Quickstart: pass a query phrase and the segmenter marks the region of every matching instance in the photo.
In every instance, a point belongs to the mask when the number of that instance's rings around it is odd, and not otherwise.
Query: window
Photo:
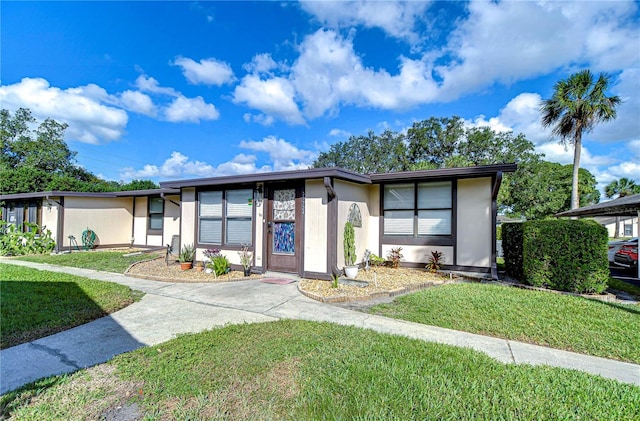
[[[253,212],[252,202],[253,194],[253,189],[243,189],[241,190],[213,191],[204,191],[199,193],[199,219],[198,240],[200,244],[231,245],[252,244]]]
[[[164,200],[159,197],[153,197],[149,198],[148,213],[149,227],[148,225],[149,231],[162,231],[163,227],[164,205]]]
[[[431,236],[450,236],[452,232],[452,181],[444,181],[443,182],[413,183],[385,185],[383,190],[384,226],[384,236],[424,237]]]
[[[625,221],[624,226],[624,236],[627,237],[632,237],[633,235],[633,223],[626,223]]]

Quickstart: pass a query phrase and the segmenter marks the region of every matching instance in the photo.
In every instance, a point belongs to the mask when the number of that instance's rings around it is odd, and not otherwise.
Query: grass
[[[608,358],[640,363],[640,306],[609,303],[573,296],[540,291],[534,291],[489,284],[465,283],[447,285],[396,298],[392,303],[375,306],[369,310],[373,313],[409,321],[509,339]]]
[[[124,256],[130,252],[103,251],[91,251],[87,252],[75,252],[70,254],[48,255],[32,255],[19,257],[16,259],[39,263],[44,263],[63,266],[67,266],[111,272],[122,273],[132,264],[139,261],[146,260],[157,257],[157,254],[139,254],[128,256]]]
[[[634,285],[615,278],[610,277],[608,281],[608,285],[610,289],[627,292],[631,295],[635,296],[636,300],[640,300],[640,287]]]
[[[268,323],[238,325],[180,337],[172,341],[119,356],[107,364],[66,376],[45,380],[3,396],[0,409],[7,415],[26,420],[55,419],[103,419],[116,408],[131,408],[141,420],[172,419],[423,419],[427,420],[512,419],[579,419],[624,420],[637,419],[637,410],[640,406],[640,388],[580,372],[543,366],[505,365],[475,351],[332,324],[288,320]]]
[[[2,331],[0,342],[1,349],[30,341],[80,325],[116,311],[132,303],[135,298],[134,293],[127,287],[113,283],[94,280],[75,276],[4,264],[0,264],[0,292]]]

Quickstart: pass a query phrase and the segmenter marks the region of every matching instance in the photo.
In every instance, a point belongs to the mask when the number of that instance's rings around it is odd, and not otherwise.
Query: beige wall
[[[195,244],[196,214],[196,197],[195,188],[182,188],[181,215],[179,222],[181,228],[180,233],[180,247],[186,244]],[[202,260],[201,256],[196,259]]]
[[[82,233],[88,228],[94,231],[97,236],[96,245],[130,244],[133,223],[132,198],[106,198],[84,197],[66,197],[64,204],[64,238],[66,243],[68,235],[73,235],[81,246]]]
[[[60,209],[58,203],[55,203],[60,201],[60,197],[52,197],[48,200],[43,198],[41,211],[42,213],[42,218],[41,225],[47,229],[51,231],[51,238],[57,241],[58,228],[58,215]],[[63,247],[66,245],[63,238],[63,244],[58,244],[59,247]]]
[[[254,266],[260,268],[264,266],[263,245],[263,241],[265,218],[265,207],[264,194],[254,193],[255,219],[254,228],[255,226],[254,239]],[[262,187],[262,191],[265,192],[264,184],[257,184]]]
[[[457,264],[464,266],[490,267],[491,263],[492,215],[492,205],[491,196],[492,190],[491,177],[457,180]]]
[[[343,244],[344,232],[344,226],[348,219],[349,211],[350,206],[354,203],[358,205],[362,218],[362,227],[355,227],[356,263],[361,263],[365,249],[369,247],[371,243],[370,239],[372,234],[372,228],[377,236],[377,227],[371,227],[370,220],[369,202],[371,198],[369,191],[370,187],[366,185],[360,185],[339,180],[335,180],[334,185],[338,200],[337,253],[337,264],[340,268],[344,266],[344,248]]]
[[[328,259],[327,252],[328,248],[327,239],[327,215],[328,217],[327,191],[322,180],[307,180],[305,184],[305,194],[304,255],[304,271],[313,272],[326,273]]]
[[[134,197],[135,203],[134,228],[133,236],[134,238],[134,244],[137,245],[143,246],[147,245],[147,233],[146,235],[147,227],[148,203],[148,197]]]
[[[454,254],[454,248],[450,246],[417,246],[405,245],[383,244],[381,257],[385,258],[392,248],[402,247],[401,253],[403,257],[400,262],[422,263],[426,264],[427,263],[432,251],[437,251],[443,253],[444,264],[452,264],[454,260],[453,258]]]
[[[180,195],[172,195],[170,196],[165,196],[164,209],[163,233],[160,245],[164,245],[171,244],[171,239],[173,235],[180,235],[180,219],[181,209],[179,205],[180,203]]]

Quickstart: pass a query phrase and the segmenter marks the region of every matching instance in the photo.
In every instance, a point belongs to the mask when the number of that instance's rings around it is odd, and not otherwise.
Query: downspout
[[[132,229],[131,234],[130,245],[132,248],[135,241],[135,227],[136,207],[136,201],[137,201],[135,196],[132,196]]]
[[[323,182],[324,186],[327,191],[327,243],[328,253],[327,270],[327,274],[338,275],[343,272],[337,267],[337,229],[338,199],[337,194],[333,187],[333,179],[330,177],[324,177]]]
[[[501,184],[503,175],[502,171],[498,171],[495,176],[493,185],[492,194],[492,226],[491,231],[492,235],[491,246],[492,253],[491,260],[491,275],[492,279],[496,280],[498,279],[497,262],[497,241],[496,234],[497,212],[497,198]]]

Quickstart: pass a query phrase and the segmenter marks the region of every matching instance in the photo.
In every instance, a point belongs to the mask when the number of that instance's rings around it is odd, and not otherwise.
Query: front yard
[[[506,365],[476,351],[420,341],[339,325],[286,320],[275,322],[232,326],[178,338],[169,342],[118,356],[112,362],[70,375],[41,381],[31,387],[5,395],[0,402],[0,409],[18,419],[117,419],[124,414],[147,420],[192,419],[282,420],[287,419],[423,419],[427,420],[516,419],[568,419],[635,420],[640,406],[640,388],[580,372],[540,366]]]
[[[0,263],[0,309],[2,324],[2,334],[0,338],[0,349],[2,349],[30,341],[75,327],[114,312],[134,302],[135,295],[129,288],[115,283],[98,281],[66,274],[44,271]]]
[[[640,364],[640,306],[605,302],[545,291],[533,291],[499,285],[471,283],[445,285],[396,298],[393,303],[377,305],[369,310],[373,313],[414,322],[514,340]]]

